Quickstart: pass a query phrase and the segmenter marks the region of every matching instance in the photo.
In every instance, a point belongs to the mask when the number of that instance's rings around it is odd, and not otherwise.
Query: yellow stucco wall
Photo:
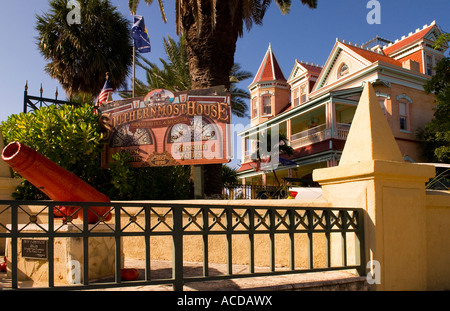
[[[427,191],[426,200],[426,210],[427,256],[427,290],[450,290],[450,203],[450,191]]]

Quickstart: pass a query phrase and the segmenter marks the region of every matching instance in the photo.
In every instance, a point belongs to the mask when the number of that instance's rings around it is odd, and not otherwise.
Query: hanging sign
[[[104,150],[102,160],[103,168],[112,161],[112,155],[118,152],[127,153],[131,156],[131,167],[210,164],[227,163],[231,157],[230,152],[228,126],[231,122],[230,95],[220,87],[196,90],[175,93],[162,89],[153,90],[145,96],[110,102],[99,108],[107,133],[108,143]]]

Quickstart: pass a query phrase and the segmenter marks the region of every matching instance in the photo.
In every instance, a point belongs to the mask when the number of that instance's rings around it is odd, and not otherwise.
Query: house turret
[[[251,125],[255,125],[270,119],[286,109],[290,104],[290,88],[277,60],[272,49],[271,44],[270,43],[268,49],[258,70],[256,75],[248,88],[251,95],[251,105],[250,109],[251,117]]]

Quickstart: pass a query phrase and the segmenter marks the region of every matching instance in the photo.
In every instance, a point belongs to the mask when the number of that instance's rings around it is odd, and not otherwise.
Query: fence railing
[[[0,200],[0,239],[6,240],[9,257],[7,258],[11,289],[46,289],[59,290],[171,284],[175,290],[182,290],[184,283],[312,272],[356,269],[360,275],[365,275],[363,210],[358,208],[323,208],[261,205],[253,206],[225,205],[167,202],[119,202],[107,203]],[[19,286],[18,275],[22,275],[25,271],[19,271],[18,264],[24,254],[19,249],[23,239],[37,239],[47,241],[48,284],[44,287],[32,288]],[[59,255],[55,253],[55,241],[62,238],[82,240],[81,284],[55,285],[55,269]],[[115,269],[114,281],[100,282],[90,280],[90,271],[89,240],[96,237],[110,237],[114,242]],[[123,238],[143,238],[145,269],[144,278],[133,281],[123,281],[120,274],[123,260]],[[165,237],[171,241],[172,249],[172,272],[170,277],[160,278],[151,276],[151,254],[154,249],[150,247],[150,238]],[[197,237],[202,259],[202,274],[198,276],[188,276],[183,273],[184,259],[184,243],[191,237]],[[210,275],[211,253],[211,245],[217,236],[222,236],[224,245],[219,248],[226,251],[226,273]],[[233,273],[233,266],[237,248],[242,248],[245,244],[240,240],[238,245],[234,245],[237,239],[245,239],[248,248],[247,273]],[[111,206],[112,220],[88,225],[88,212],[91,206]],[[268,269],[260,272],[256,269],[258,260],[256,249],[259,245],[260,237],[266,237],[268,246],[269,265]],[[53,216],[53,210],[59,206],[79,206],[79,211],[83,211],[83,219],[76,221],[73,214],[63,221]],[[288,264],[280,270],[277,263],[278,257],[288,257]],[[307,251],[306,262],[301,262],[298,254],[300,247]],[[336,248],[335,241],[339,244],[339,258],[333,258]],[[32,226],[37,227],[37,231],[30,232],[26,229]],[[318,264],[317,257],[325,254],[322,262]],[[107,229],[100,231],[95,229],[100,224]],[[76,229],[69,231],[63,229],[69,225]],[[289,247],[279,247],[282,240]]]
[[[56,105],[60,106],[65,105],[69,105],[80,106],[80,104],[66,101],[60,100],[57,99],[58,94],[56,91],[55,95],[55,99],[47,98],[42,97],[42,87],[41,85],[40,96],[36,96],[28,95],[28,82],[25,86],[24,94],[24,98],[23,113],[27,113],[30,108],[31,111],[38,110],[43,107],[47,107],[51,105]]]

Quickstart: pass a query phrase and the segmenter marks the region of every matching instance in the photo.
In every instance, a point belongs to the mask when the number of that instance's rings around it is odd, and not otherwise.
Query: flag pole
[[[135,95],[135,47],[133,43],[133,71],[132,76],[133,74],[132,81],[132,96],[134,99]]]
[[[136,50],[134,42],[134,39],[133,41],[133,58],[132,81],[132,98],[136,97],[135,96],[135,58]],[[133,22],[134,24],[134,18],[135,12],[132,12]]]

